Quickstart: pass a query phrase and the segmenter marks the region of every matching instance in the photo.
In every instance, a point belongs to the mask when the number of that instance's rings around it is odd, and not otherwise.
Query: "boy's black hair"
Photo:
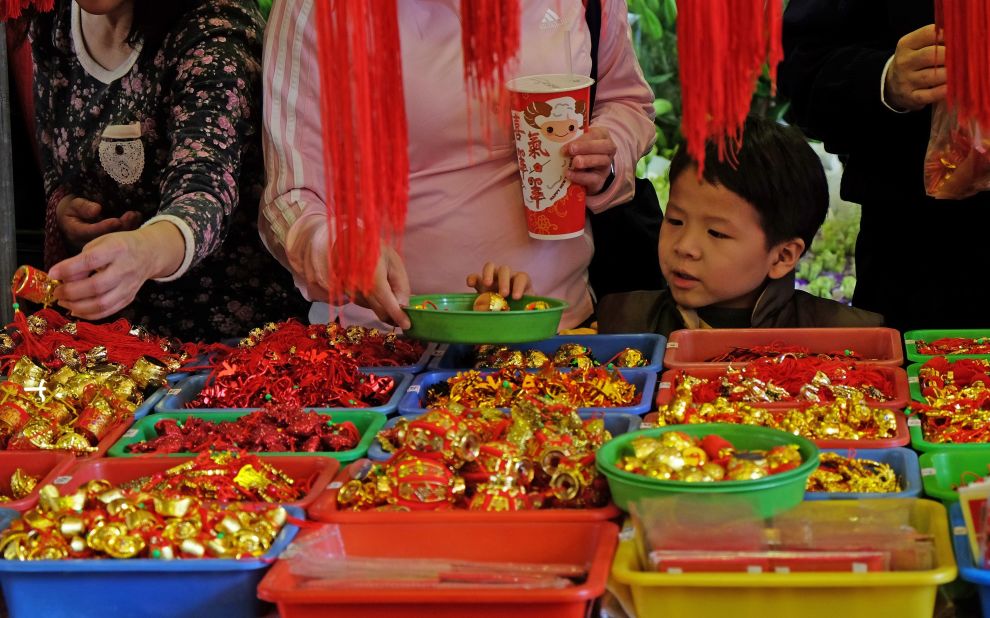
[[[828,185],[821,161],[799,130],[764,118],[751,116],[745,121],[742,146],[734,158],[730,155],[723,161],[719,161],[717,147],[711,141],[707,144],[703,179],[712,185],[724,187],[746,200],[757,210],[766,239],[768,249],[777,243],[798,237],[804,239],[806,251],[827,214],[829,203]],[[671,185],[682,172],[695,173],[694,162],[683,147],[674,156],[669,169],[669,178]]]

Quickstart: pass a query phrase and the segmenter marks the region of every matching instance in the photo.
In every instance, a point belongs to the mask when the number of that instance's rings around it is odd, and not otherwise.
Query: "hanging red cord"
[[[765,62],[769,65],[770,82],[775,85],[777,64],[783,57],[781,39],[782,15],[781,0],[693,0],[678,4],[678,55],[683,107],[682,131],[686,139],[688,155],[697,162],[699,174],[703,173],[706,143],[710,138],[717,144],[720,161],[727,156],[731,159],[741,144],[743,124],[749,111],[755,83]]]
[[[936,25],[942,31],[945,46],[946,90],[946,100],[950,107],[955,107],[958,122],[962,127],[974,122],[983,132],[990,131],[990,48],[987,44],[986,34],[990,29],[990,7],[985,0],[936,0]]]
[[[31,9],[40,12],[46,12],[54,9],[54,0],[0,0],[0,22],[3,22],[19,18],[26,10]]]
[[[316,13],[318,31],[322,121],[324,141],[324,163],[327,181],[327,214],[334,227],[332,250],[328,252],[331,297],[335,299],[346,293],[371,289],[382,242],[396,243],[404,228],[408,191],[407,127],[403,92],[398,23],[395,0],[319,0]]]

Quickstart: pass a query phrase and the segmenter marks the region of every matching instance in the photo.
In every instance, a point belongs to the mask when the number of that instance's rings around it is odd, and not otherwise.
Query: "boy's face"
[[[800,238],[784,242],[768,250],[766,244],[766,235],[761,227],[758,212],[750,203],[728,189],[698,179],[695,166],[689,166],[672,182],[669,199],[660,234],[659,257],[661,269],[675,301],[683,307],[694,309],[710,306],[729,308],[750,308],[754,306],[767,278],[780,278],[792,270],[805,245]]]

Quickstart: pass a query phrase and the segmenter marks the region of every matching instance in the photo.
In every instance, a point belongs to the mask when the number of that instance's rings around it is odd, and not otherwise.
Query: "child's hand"
[[[496,292],[507,298],[519,299],[532,288],[532,283],[527,272],[512,272],[509,266],[497,266],[489,261],[484,265],[481,273],[470,274],[467,278],[467,285],[480,293],[485,292]]]

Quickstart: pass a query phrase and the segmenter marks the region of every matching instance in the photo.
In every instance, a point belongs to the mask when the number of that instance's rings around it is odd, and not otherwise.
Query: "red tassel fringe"
[[[331,299],[340,299],[340,294],[371,290],[382,241],[397,244],[405,224],[409,176],[407,127],[402,83],[400,42],[395,0],[319,0],[317,14],[328,219],[334,224],[333,249],[328,251]]]
[[[769,64],[771,78],[775,86],[777,65],[783,57],[781,38],[782,7],[781,0],[693,0],[679,3],[678,20],[678,49],[683,109],[682,131],[686,139],[688,154],[697,162],[699,173],[703,173],[706,143],[710,138],[717,143],[720,161],[737,151],[741,143],[743,125],[749,111],[755,83],[765,62]]]
[[[959,125],[964,126],[974,122],[984,133],[990,131],[990,46],[987,42],[987,34],[990,30],[990,5],[984,0],[936,0],[936,24],[943,32],[946,54],[945,62],[947,77],[946,100],[949,106],[955,108]]]
[[[509,120],[508,105],[508,93],[503,87],[512,64],[518,53],[520,45],[520,0],[461,0],[462,40],[465,79],[468,95],[478,101],[481,114],[483,137],[486,143],[491,143],[491,128],[489,121],[493,116],[487,110],[496,109],[494,117],[507,124]]]
[[[54,9],[54,0],[0,0],[0,22],[2,22],[19,18],[25,10],[30,9],[40,12],[46,12]]]

